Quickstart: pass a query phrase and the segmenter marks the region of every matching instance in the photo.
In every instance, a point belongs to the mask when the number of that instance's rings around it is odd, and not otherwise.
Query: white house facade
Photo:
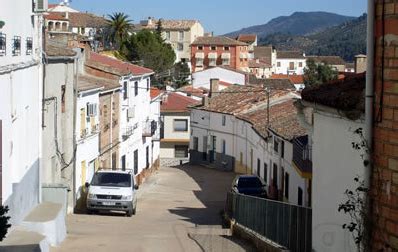
[[[193,88],[203,88],[210,89],[210,79],[219,79],[220,82],[226,82],[224,83],[243,85],[247,84],[248,80],[247,73],[240,71],[225,67],[219,66],[215,67],[196,72],[192,74],[192,84]]]
[[[306,67],[306,59],[304,54],[300,52],[292,51],[277,51],[276,63],[275,72],[277,74],[286,74],[291,75],[293,74],[298,75],[302,75],[304,74],[304,70]]]

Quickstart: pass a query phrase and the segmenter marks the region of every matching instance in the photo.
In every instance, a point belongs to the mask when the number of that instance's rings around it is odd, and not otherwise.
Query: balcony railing
[[[133,135],[134,131],[134,127],[130,126],[128,127],[123,129],[122,134],[122,140],[125,141],[132,135]]]
[[[293,162],[299,170],[303,173],[312,173],[312,165],[311,150],[309,147],[308,142],[308,138],[309,137],[305,136],[304,137],[300,137],[295,139],[293,142]]]
[[[155,120],[150,120],[152,121],[147,121],[143,122],[143,137],[150,137],[154,135],[156,131],[157,127],[157,124]]]

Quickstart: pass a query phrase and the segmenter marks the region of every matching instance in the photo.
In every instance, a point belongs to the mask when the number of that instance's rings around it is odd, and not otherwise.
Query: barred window
[[[13,56],[17,56],[21,54],[21,37],[19,36],[14,36],[13,39],[13,47],[12,52]]]
[[[32,53],[33,45],[33,41],[32,37],[27,37],[26,42],[26,55],[31,55]]]
[[[0,56],[5,56],[6,54],[6,34],[0,32]]]

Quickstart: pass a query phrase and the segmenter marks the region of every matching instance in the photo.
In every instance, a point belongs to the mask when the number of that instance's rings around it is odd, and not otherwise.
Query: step
[[[26,229],[31,231],[36,232],[46,237],[47,240],[51,246],[57,246],[66,238],[66,234],[65,213],[62,204],[47,202],[43,202],[36,207],[28,214],[20,225]]]
[[[35,232],[25,230],[21,228],[17,228],[13,229],[1,243],[0,241],[0,252],[33,252],[31,251],[38,252],[49,252],[49,245],[45,236]]]

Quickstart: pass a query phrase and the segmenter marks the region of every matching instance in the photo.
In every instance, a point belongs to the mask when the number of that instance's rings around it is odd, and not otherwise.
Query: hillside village
[[[381,0],[369,5],[368,26],[367,55],[357,54],[350,63],[336,55],[314,54],[298,50],[279,50],[279,44],[260,45],[258,35],[241,33],[230,36],[217,36],[203,27],[200,20],[170,20],[151,17],[133,24],[124,13],[113,13],[106,17],[74,9],[67,0],[54,5],[41,0],[5,2],[0,14],[0,251],[188,251],[398,251],[397,185],[398,165],[396,114],[398,33],[394,21],[398,15],[398,1],[393,1],[386,7]],[[127,176],[131,181],[101,184],[99,177],[108,173],[115,177]],[[255,179],[259,192],[249,181]]]

